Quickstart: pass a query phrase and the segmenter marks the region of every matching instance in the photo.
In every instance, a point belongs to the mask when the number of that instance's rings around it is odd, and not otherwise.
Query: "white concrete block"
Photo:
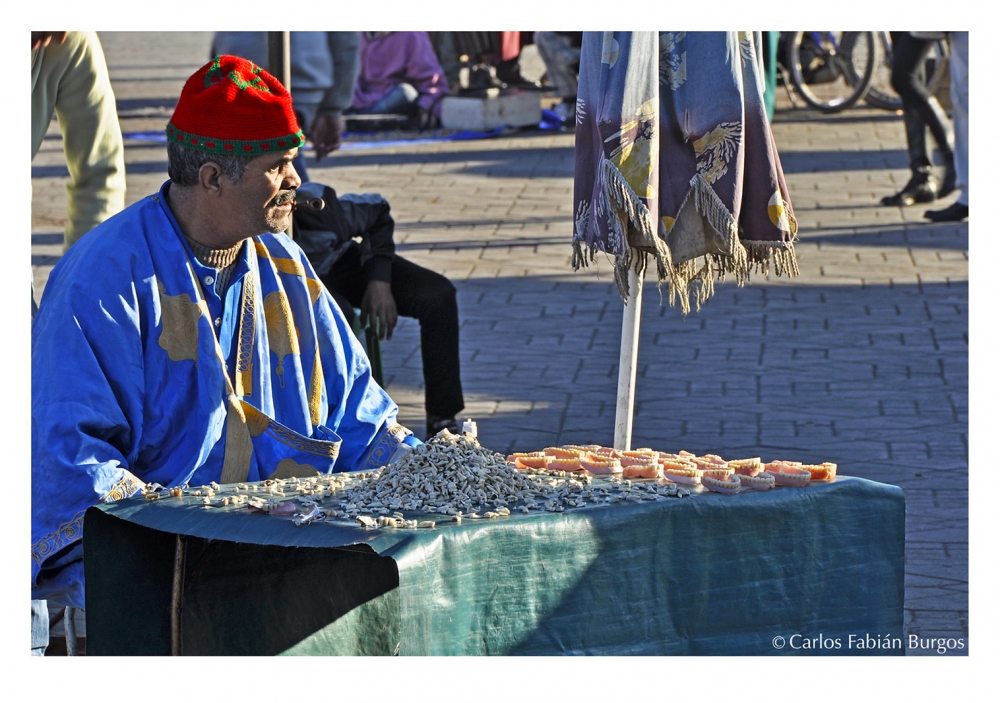
[[[541,117],[541,106],[539,94],[532,92],[511,92],[502,94],[496,89],[490,89],[485,97],[468,97],[448,96],[443,99],[441,106],[441,123],[444,128],[480,131],[487,131],[504,126],[519,127],[539,124]]]

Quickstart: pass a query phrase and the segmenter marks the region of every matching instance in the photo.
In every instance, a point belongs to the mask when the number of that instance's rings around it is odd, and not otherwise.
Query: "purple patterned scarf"
[[[797,228],[774,140],[764,110],[759,52],[751,32],[584,32],[577,109],[574,205],[573,268],[581,268],[600,250],[615,257],[616,284],[624,300],[628,295],[628,267],[642,272],[650,254],[657,265],[658,285],[668,284],[670,305],[679,298],[683,314],[689,313],[692,296],[697,309],[714,293],[714,282],[731,273],[742,286],[752,272],[798,275],[793,243]]]

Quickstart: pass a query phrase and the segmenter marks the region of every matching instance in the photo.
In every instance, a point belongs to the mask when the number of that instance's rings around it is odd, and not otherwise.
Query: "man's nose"
[[[289,163],[289,167],[286,171],[285,177],[282,183],[282,189],[296,189],[303,183],[293,164]]]

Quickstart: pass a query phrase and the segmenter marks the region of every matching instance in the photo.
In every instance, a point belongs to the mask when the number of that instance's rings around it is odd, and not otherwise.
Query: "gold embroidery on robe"
[[[265,433],[287,447],[335,460],[339,454],[341,442],[334,442],[306,437],[274,421],[265,414],[248,403],[237,400],[238,414],[239,421],[245,425],[249,437],[258,437]]]
[[[272,258],[266,248],[261,243],[256,243],[255,249],[260,257],[270,260],[280,273],[292,274],[305,279],[310,294],[311,304],[315,304],[323,290],[324,286],[321,282],[308,276],[305,267],[298,261],[293,259],[281,258]]]
[[[157,282],[160,297],[161,329],[159,344],[167,353],[171,361],[191,360],[198,364],[198,323],[203,314],[208,315],[207,304],[202,301],[192,301],[189,295],[185,293],[174,296],[167,295],[162,282]]]
[[[310,381],[308,395],[308,404],[310,415],[310,421],[314,426],[323,424],[325,421],[321,414],[322,410],[322,394],[325,382],[320,353],[319,345],[317,343],[315,351],[315,356]]]
[[[249,433],[251,437],[258,437],[266,431],[271,421],[269,417],[265,414],[249,404],[244,402],[239,404],[242,415],[245,420]]]
[[[278,376],[279,386],[284,387],[284,359],[288,354],[300,354],[298,335],[287,297],[284,292],[279,290],[266,295],[264,303],[264,312],[269,348],[277,356],[278,362],[275,372]]]
[[[320,476],[320,472],[314,467],[308,464],[300,464],[289,458],[280,461],[276,469],[267,479],[278,479],[296,477]]]
[[[253,368],[253,350],[255,330],[255,303],[255,278],[252,270],[245,276],[241,303],[239,325],[239,339],[237,349],[237,359],[235,369],[235,393],[241,397],[252,395],[253,389],[252,376]]]
[[[130,497],[144,488],[146,484],[128,471],[126,476],[115,484],[107,494],[102,498],[103,502],[108,503],[118,501]]]
[[[397,448],[410,433],[403,425],[396,423],[387,427],[381,435],[376,438],[367,454],[361,463],[361,470],[373,470],[386,465]]]
[[[227,407],[227,413],[224,462],[220,480],[224,484],[244,482],[249,474],[250,463],[253,447],[248,424],[240,403],[234,396],[230,396]]]
[[[331,461],[335,461],[339,455],[340,448],[342,443],[306,437],[275,422],[271,422],[267,429],[268,435],[282,444],[295,450],[327,458]]]
[[[56,531],[48,534],[32,546],[32,558],[37,564],[41,564],[45,559],[59,551],[67,545],[82,538],[84,511],[80,511],[69,521],[59,526]]]

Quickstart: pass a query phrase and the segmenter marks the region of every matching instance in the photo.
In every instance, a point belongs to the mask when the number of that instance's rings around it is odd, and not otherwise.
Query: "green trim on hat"
[[[193,134],[179,129],[170,121],[165,129],[168,140],[182,145],[187,148],[209,153],[254,156],[284,152],[305,145],[305,138],[301,129],[295,133],[270,139],[252,140],[230,140]]]
[[[234,69],[228,74],[228,78],[241,90],[245,90],[250,87],[265,93],[271,93],[270,89],[264,82],[261,76],[262,69],[252,62],[248,62],[253,75],[252,79],[248,81],[244,80],[238,71]],[[224,78],[221,68],[221,56],[216,56],[210,65],[204,80],[204,87],[206,88],[216,83],[221,82]]]

